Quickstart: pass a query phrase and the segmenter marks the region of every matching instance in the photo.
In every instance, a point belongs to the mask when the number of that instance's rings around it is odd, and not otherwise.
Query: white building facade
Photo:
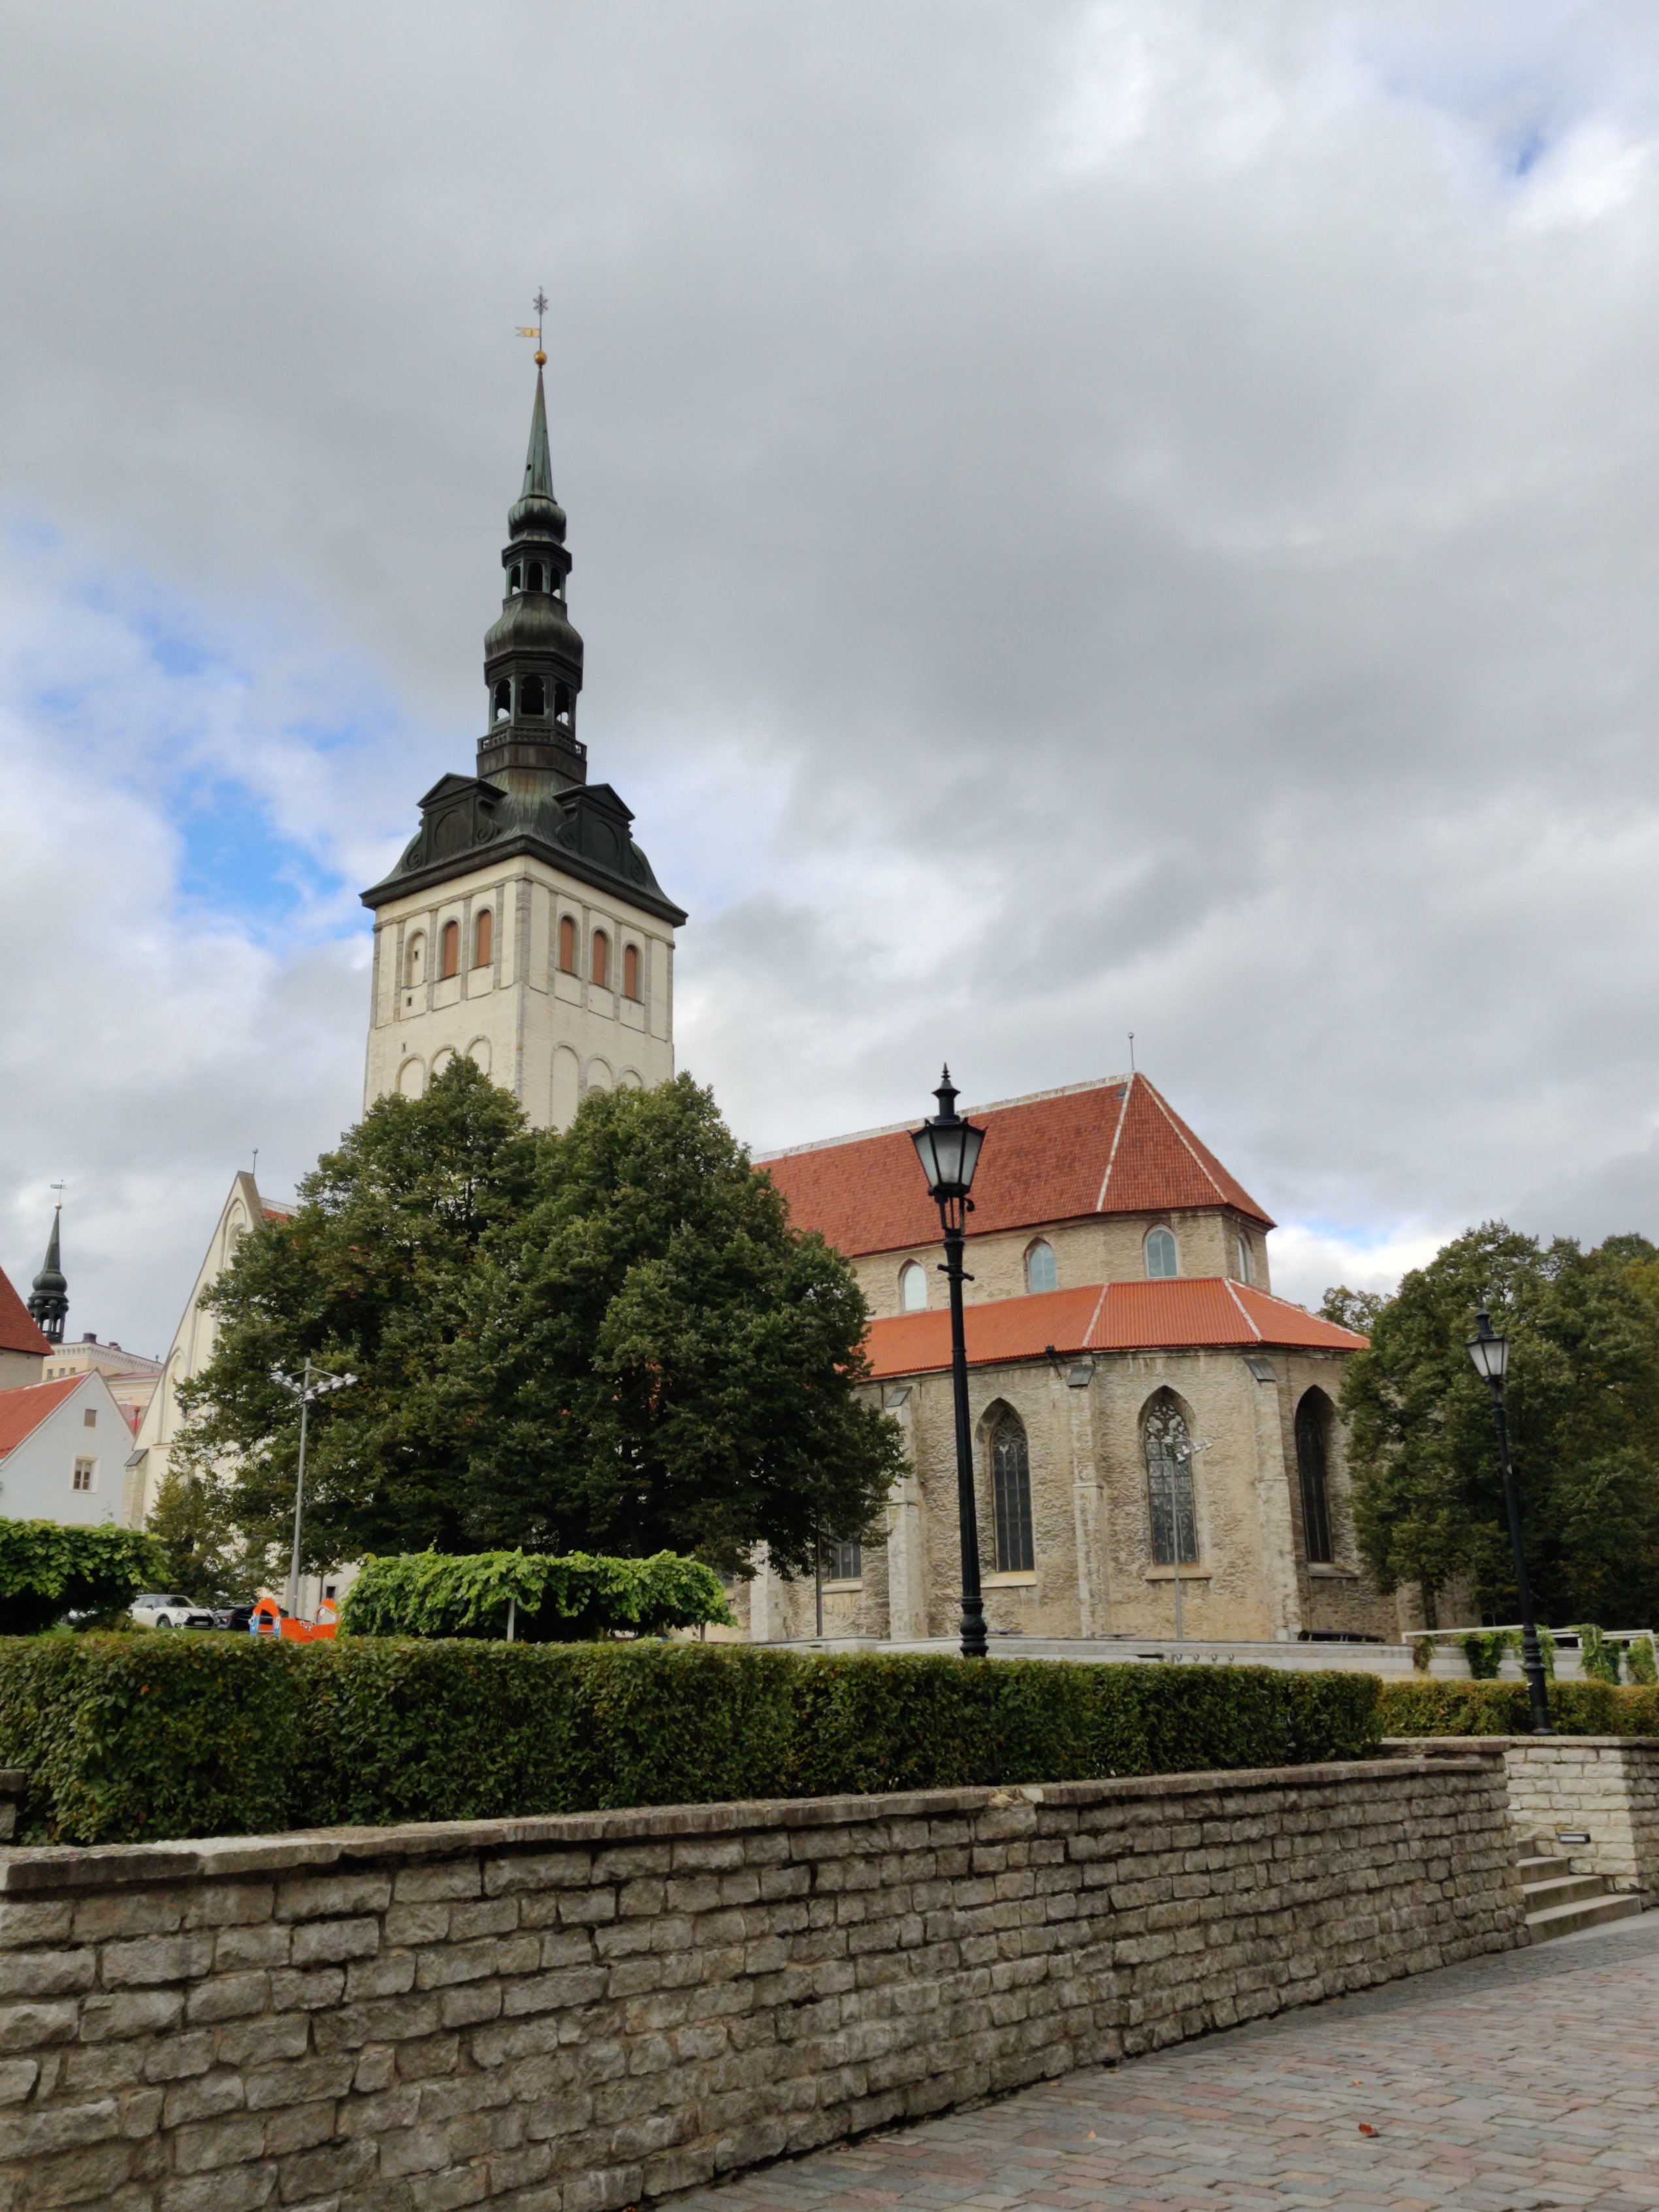
[[[9,1520],[46,1520],[78,1527],[116,1522],[119,1519],[131,1429],[102,1376],[94,1370],[0,1394],[0,1514]]]

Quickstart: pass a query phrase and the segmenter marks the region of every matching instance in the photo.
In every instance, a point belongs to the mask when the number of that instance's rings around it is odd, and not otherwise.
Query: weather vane
[[[547,357],[543,344],[543,321],[549,301],[544,290],[538,289],[532,303],[538,314],[538,324],[533,326],[518,326],[517,335],[522,337],[532,337],[536,340],[537,349],[534,358],[538,367],[545,365]]]

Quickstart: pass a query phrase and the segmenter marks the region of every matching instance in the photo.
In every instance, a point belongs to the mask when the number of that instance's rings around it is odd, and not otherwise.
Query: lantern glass
[[[1478,1334],[1468,1341],[1467,1348],[1477,1371],[1489,1382],[1503,1382],[1506,1374],[1509,1341],[1506,1336],[1492,1331],[1484,1311],[1479,1318],[1483,1326]]]

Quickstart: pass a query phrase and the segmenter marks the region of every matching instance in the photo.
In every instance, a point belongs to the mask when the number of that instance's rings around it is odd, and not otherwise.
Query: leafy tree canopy
[[[1493,1222],[1449,1243],[1428,1267],[1411,1273],[1366,1320],[1371,1347],[1352,1362],[1344,1393],[1359,1536],[1368,1563],[1385,1589],[1412,1580],[1431,1592],[1468,1577],[1487,1617],[1512,1621],[1518,1604],[1487,1389],[1465,1351],[1481,1293],[1489,1293],[1494,1326],[1511,1338],[1506,1403],[1534,1603],[1544,1621],[1637,1627],[1659,1620],[1659,1250],[1640,1237],[1618,1237],[1588,1252],[1566,1238],[1546,1244]],[[1325,1310],[1335,1304],[1357,1294],[1331,1291]]]
[[[565,1133],[528,1131],[518,1104],[459,1058],[418,1099],[382,1098],[302,1184],[295,1215],[254,1229],[204,1301],[218,1319],[214,1358],[182,1396],[192,1419],[182,1463],[197,1480],[225,1486],[234,1516],[254,1543],[280,1543],[292,1506],[298,1433],[293,1401],[269,1376],[303,1364],[358,1379],[313,1407],[307,1457],[307,1553],[314,1563],[374,1553],[586,1550],[640,1556],[669,1549],[736,1569],[760,1540],[785,1572],[809,1569],[816,1538],[864,1534],[902,1463],[895,1425],[859,1397],[867,1310],[849,1266],[816,1235],[792,1231],[783,1200],[723,1125],[710,1094],[684,1076],[655,1090],[591,1094]]]

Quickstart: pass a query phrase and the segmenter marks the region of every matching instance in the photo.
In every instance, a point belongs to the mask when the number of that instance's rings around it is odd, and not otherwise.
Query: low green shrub
[[[0,1644],[0,1762],[28,1771],[20,1842],[110,1843],[341,1824],[481,1818],[653,1804],[815,1796],[1310,1763],[1368,1756],[1378,1741],[1376,1680],[1359,1673],[1294,1674],[1262,1668],[965,1662],[957,1657],[811,1655],[738,1645],[625,1644],[547,1645],[356,1639],[298,1646],[246,1638],[88,1636]]]
[[[1378,1717],[1387,1736],[1522,1735],[1531,1732],[1531,1718],[1526,1682],[1484,1680],[1464,1682],[1414,1678],[1382,1683]],[[1553,1726],[1563,1735],[1636,1735],[1659,1734],[1659,1688],[1618,1687],[1601,1680],[1549,1684],[1548,1701]]]
[[[717,1573],[705,1564],[667,1552],[641,1559],[574,1554],[552,1557],[519,1551],[457,1555],[435,1553],[368,1558],[346,1595],[339,1623],[343,1635],[505,1638],[511,1603],[515,1641],[592,1641],[619,1630],[647,1636],[702,1625],[736,1626]]]
[[[164,1556],[153,1536],[112,1526],[69,1527],[51,1521],[0,1519],[0,1637],[33,1636],[73,1613],[107,1616],[122,1611],[136,1594],[156,1585],[166,1571]]]

